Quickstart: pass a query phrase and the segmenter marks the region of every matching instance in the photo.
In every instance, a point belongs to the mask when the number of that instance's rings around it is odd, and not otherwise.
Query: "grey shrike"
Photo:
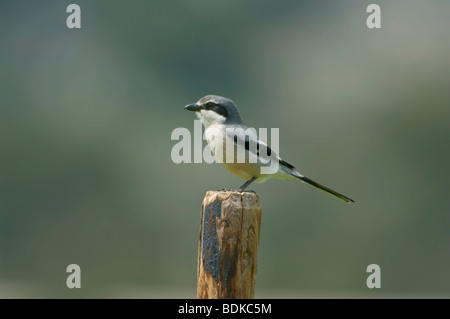
[[[205,128],[204,136],[216,158],[227,170],[246,181],[237,191],[243,192],[253,181],[262,182],[272,177],[280,179],[298,179],[315,187],[346,202],[354,202],[352,199],[314,181],[304,176],[295,170],[293,166],[283,160],[264,143],[258,139],[257,135],[250,130],[242,121],[235,103],[231,100],[224,97],[213,95],[208,95],[201,98],[198,102],[187,105],[184,109],[195,112],[201,121]],[[261,171],[262,166],[261,162],[267,162],[273,160],[277,161],[278,168],[273,174],[262,174]],[[224,160],[224,156],[232,151],[233,160]],[[243,162],[236,159],[237,157],[244,155],[247,160]]]

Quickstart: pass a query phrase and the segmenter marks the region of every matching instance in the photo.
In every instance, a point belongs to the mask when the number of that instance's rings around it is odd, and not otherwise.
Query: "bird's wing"
[[[294,169],[294,166],[286,162],[277,155],[267,144],[260,140],[258,138],[255,130],[241,129],[236,129],[231,131],[227,131],[227,141],[233,141],[233,147],[237,146],[237,152],[246,150],[245,151],[247,157],[245,161],[254,161],[267,163],[271,160],[277,160],[280,164],[285,166],[290,169]]]

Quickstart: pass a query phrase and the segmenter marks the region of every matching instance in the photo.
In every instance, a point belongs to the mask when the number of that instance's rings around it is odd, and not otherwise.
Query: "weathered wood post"
[[[254,288],[257,263],[257,255],[259,240],[261,217],[261,209],[258,195],[252,192],[220,191],[207,191],[202,204],[200,234],[198,250],[197,291],[197,299],[248,299],[254,297]]]

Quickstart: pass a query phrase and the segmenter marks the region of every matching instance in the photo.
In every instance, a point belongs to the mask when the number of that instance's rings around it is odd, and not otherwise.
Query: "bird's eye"
[[[212,108],[215,104],[213,102],[209,102],[205,104],[206,108]]]

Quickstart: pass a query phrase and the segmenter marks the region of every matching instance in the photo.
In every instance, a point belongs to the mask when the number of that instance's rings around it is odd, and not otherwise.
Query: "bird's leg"
[[[246,188],[254,181],[255,181],[257,177],[254,177],[244,183],[241,187],[240,187],[235,191],[242,192],[246,189],[244,188]]]

